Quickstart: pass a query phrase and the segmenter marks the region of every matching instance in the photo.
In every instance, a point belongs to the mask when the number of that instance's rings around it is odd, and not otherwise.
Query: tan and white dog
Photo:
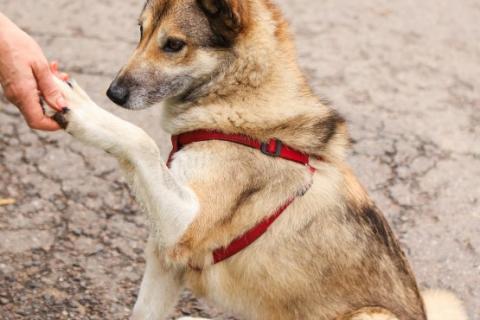
[[[140,18],[141,40],[133,56],[111,85],[107,96],[124,108],[139,109],[156,105],[163,109],[163,128],[174,135],[201,129],[246,136],[256,141],[265,142],[275,139],[310,157],[310,167],[266,154],[244,145],[218,140],[202,141],[186,145],[173,156],[170,168],[165,165],[154,141],[139,128],[101,109],[75,84],[70,87],[59,81],[70,107],[54,117],[73,136],[108,152],[118,159],[138,198],[148,213],[152,228],[146,252],[147,266],[132,319],[158,320],[164,318],[171,312],[181,290],[186,287],[244,319],[300,320],[388,320],[464,320],[466,316],[460,304],[452,295],[443,292],[431,293],[422,298],[412,271],[388,224],[344,161],[349,142],[345,121],[337,113],[314,96],[297,64],[294,46],[281,13],[270,0],[148,0]],[[218,263],[212,257],[212,252],[227,246],[266,219],[288,199],[295,199],[260,237],[238,253]]]

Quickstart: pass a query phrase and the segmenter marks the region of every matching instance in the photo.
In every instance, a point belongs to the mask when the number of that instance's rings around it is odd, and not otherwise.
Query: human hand
[[[57,123],[45,115],[41,106],[40,99],[41,95],[49,106],[55,110],[61,111],[67,104],[59,89],[53,80],[53,75],[48,62],[41,49],[35,41],[4,16],[0,14],[0,83],[4,89],[4,93],[8,100],[17,106],[23,115],[26,121],[31,128],[40,130],[53,131],[60,129]]]

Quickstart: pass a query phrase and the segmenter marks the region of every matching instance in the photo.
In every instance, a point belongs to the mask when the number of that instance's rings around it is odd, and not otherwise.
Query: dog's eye
[[[164,51],[172,53],[181,51],[185,46],[187,44],[183,41],[178,39],[177,39],[172,38],[168,39],[163,48]]]
[[[143,25],[139,25],[140,31],[140,39],[143,39],[143,35],[144,31]]]

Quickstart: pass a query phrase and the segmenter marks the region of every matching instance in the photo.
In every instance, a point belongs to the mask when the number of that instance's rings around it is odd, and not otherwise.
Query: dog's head
[[[205,86],[219,71],[226,62],[234,56],[232,49],[240,35],[246,31],[248,19],[248,1],[242,0],[148,0],[139,19],[140,31],[140,41],[134,53],[126,65],[119,73],[107,92],[108,97],[117,104],[128,109],[139,109],[148,107],[163,101],[188,100],[197,94],[201,87]]]

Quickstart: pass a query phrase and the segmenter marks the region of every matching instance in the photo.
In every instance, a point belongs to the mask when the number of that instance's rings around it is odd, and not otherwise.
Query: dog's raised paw
[[[74,80],[64,81],[55,77],[53,77],[55,82],[60,89],[63,95],[68,102],[74,106],[77,105],[82,105],[88,103],[92,103],[89,97],[81,87]]]
[[[62,112],[58,112],[53,115],[52,118],[62,129],[66,130],[68,126],[69,123],[66,117],[66,114],[70,112],[70,109],[68,108],[64,108]]]

